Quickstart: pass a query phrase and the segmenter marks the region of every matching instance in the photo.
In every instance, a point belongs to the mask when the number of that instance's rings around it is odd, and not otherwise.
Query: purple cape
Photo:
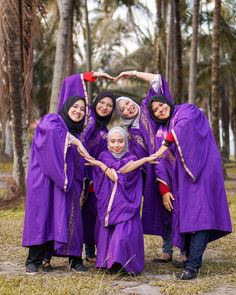
[[[59,114],[47,114],[41,120],[36,128],[31,148],[30,161],[28,172],[25,217],[23,237],[23,246],[39,245],[49,241],[54,241],[54,245],[55,255],[71,256],[81,256],[83,240],[82,222],[80,204],[80,198],[82,187],[82,182],[84,175],[84,159],[79,155],[75,146],[69,144],[69,132],[63,120]]]
[[[134,171],[126,174],[118,173],[119,169],[128,163],[138,158],[127,152],[121,159],[115,159],[109,151],[105,151],[100,155],[99,160],[115,171],[118,177],[115,183],[108,178],[98,167],[94,168],[93,176],[95,192],[98,199],[98,215],[101,223],[99,231],[97,250],[97,267],[111,268],[114,263],[119,263],[125,268],[127,272],[131,272],[136,274],[141,272],[144,267],[144,249],[143,234],[140,216],[140,210],[142,195],[142,188],[141,173],[140,168]]]
[[[210,230],[210,235],[209,242],[221,237],[231,232],[232,228],[226,196],[220,156],[215,140],[207,119],[203,113],[194,105],[188,104],[176,105],[170,122],[169,131],[171,131],[175,139],[175,144],[172,144],[165,154],[165,158],[161,160],[159,165],[156,165],[158,180],[168,185],[173,193],[175,199],[173,202],[174,209],[172,213],[173,240],[173,244],[179,248],[183,248],[184,238],[184,234],[202,230]]]

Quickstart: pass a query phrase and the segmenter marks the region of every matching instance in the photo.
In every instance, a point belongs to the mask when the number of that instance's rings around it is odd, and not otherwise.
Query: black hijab
[[[112,92],[108,91],[104,91],[100,93],[99,93],[95,99],[93,103],[92,107],[95,113],[96,119],[96,130],[100,130],[108,125],[111,119],[113,111],[115,107],[116,102],[115,101],[115,96]],[[97,114],[96,109],[96,107],[99,101],[105,97],[109,97],[112,99],[113,107],[111,114],[107,116],[103,117]]]
[[[151,96],[150,102],[149,100],[148,106],[151,116],[157,123],[168,126],[174,110],[174,105],[163,95],[157,95],[152,97]],[[167,104],[170,108],[170,116],[166,119],[158,119],[154,114],[152,108],[152,103],[153,101],[160,102]]]
[[[64,103],[59,113],[62,117],[68,129],[71,134],[77,137],[78,133],[79,133],[83,130],[85,118],[85,115],[84,117],[80,122],[76,122],[72,120],[68,114],[69,109],[70,109],[75,102],[79,100],[83,100],[85,103],[85,99],[83,97],[79,96],[71,96],[67,98],[67,99]]]

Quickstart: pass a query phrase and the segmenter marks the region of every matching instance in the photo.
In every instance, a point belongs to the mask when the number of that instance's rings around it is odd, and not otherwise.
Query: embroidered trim
[[[94,120],[92,114],[89,114],[87,118],[87,122],[86,126],[83,130],[80,135],[80,139],[83,144],[85,140],[86,141],[85,137],[90,129],[90,128],[93,124]],[[89,113],[91,112],[89,111],[88,111]],[[87,110],[86,113],[87,115]],[[87,106],[86,107],[87,109]]]
[[[184,159],[181,147],[180,146],[177,136],[173,128],[171,131],[175,139],[176,144],[179,152],[182,163],[184,167],[184,168],[191,178],[195,181],[196,181],[196,180],[192,173],[187,166]]]
[[[87,92],[86,83],[85,84],[83,73],[80,74],[81,79],[84,92],[85,96],[86,108],[86,114],[85,121],[84,125],[86,125],[88,120],[88,96]]]
[[[114,184],[110,198],[108,205],[108,206],[105,218],[105,225],[103,226],[107,227],[108,225],[109,216],[111,211],[112,206],[114,199],[117,188],[117,183],[118,177],[116,171],[113,169],[111,169],[112,172],[115,178],[115,180]]]
[[[169,160],[170,163],[173,167],[176,161],[176,159],[172,152],[168,149],[165,153],[165,156],[167,160]]]
[[[64,171],[65,177],[64,186],[64,190],[66,193],[67,183],[68,185],[67,169],[66,156],[68,148],[70,145],[70,134],[71,133],[67,132],[66,137],[64,151]]]
[[[143,137],[142,137],[138,135],[132,135],[132,138],[139,144],[147,151],[148,151],[148,150],[144,143]]]
[[[168,183],[163,180],[159,178],[156,178],[156,180],[164,184],[170,188],[171,190],[171,186],[168,184],[166,184]]]
[[[144,126],[146,130],[147,134],[149,134],[150,138],[150,142],[153,149],[154,151],[155,149],[155,141],[153,132],[151,127],[150,126],[149,122],[148,124],[147,113],[147,109],[143,107],[141,113],[141,115],[140,119]]]

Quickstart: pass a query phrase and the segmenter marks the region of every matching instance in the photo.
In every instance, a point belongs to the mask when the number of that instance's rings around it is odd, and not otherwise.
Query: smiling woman
[[[75,122],[79,122],[84,118],[85,112],[85,104],[84,100],[80,99],[79,99],[72,105],[68,112],[68,114],[73,121]]]

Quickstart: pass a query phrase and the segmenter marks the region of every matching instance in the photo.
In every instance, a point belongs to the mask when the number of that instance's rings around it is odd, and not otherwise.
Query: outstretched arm
[[[115,174],[114,174],[112,169],[107,166],[102,162],[101,161],[89,158],[86,158],[86,159],[88,163],[87,163],[84,165],[95,166],[101,167],[99,168],[107,175],[105,176],[109,177],[114,183],[116,180]]]
[[[152,163],[156,163],[158,162],[154,162],[156,158],[156,157],[155,153],[154,155],[148,157],[144,157],[140,159],[135,161],[131,161],[130,164],[128,163],[118,171],[120,171],[120,173],[128,173],[135,170],[140,167],[144,164],[148,162]]]

